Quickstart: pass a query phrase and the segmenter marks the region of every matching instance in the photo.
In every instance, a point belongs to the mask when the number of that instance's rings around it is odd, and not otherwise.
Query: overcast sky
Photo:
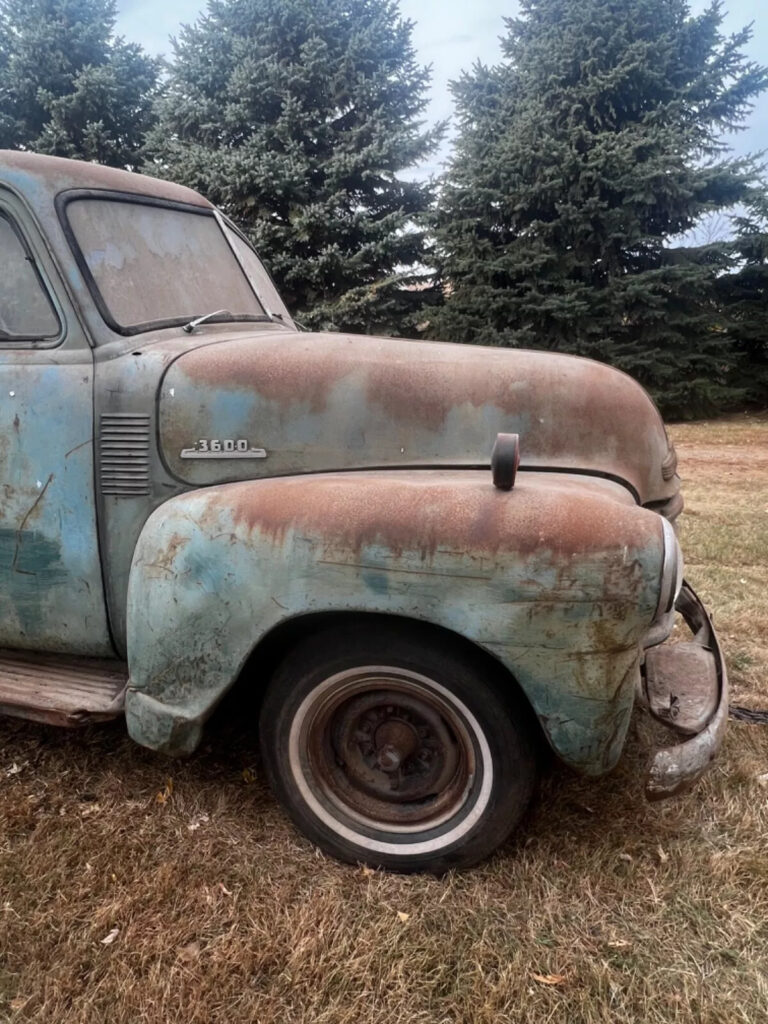
[[[504,32],[503,17],[516,13],[516,3],[499,0],[400,0],[402,14],[414,22],[413,42],[422,63],[432,65],[433,73],[431,100],[428,116],[431,121],[450,118],[452,107],[448,83],[479,58],[486,63],[496,63],[500,57],[499,38]],[[180,24],[194,22],[207,5],[197,0],[118,0],[117,31],[132,41],[139,42],[150,52],[160,54],[170,52],[169,36],[176,33]],[[759,14],[760,0],[725,0],[727,31],[735,31],[755,19],[754,34],[748,52],[752,58],[764,64],[768,63],[768,6]],[[750,119],[748,129],[733,140],[734,147],[740,153],[768,149],[768,92],[760,99]],[[436,173],[447,153],[446,147],[422,173]],[[706,0],[691,0],[691,8],[695,13],[705,8]]]

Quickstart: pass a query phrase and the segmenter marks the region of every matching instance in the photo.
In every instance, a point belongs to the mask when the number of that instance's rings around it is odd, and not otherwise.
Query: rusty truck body
[[[727,712],[727,680],[717,637],[699,600],[682,579],[682,558],[673,525],[682,507],[675,454],[657,410],[639,384],[607,366],[566,355],[301,331],[244,236],[200,195],[177,185],[85,163],[0,152],[0,608],[0,711],[70,725],[123,715],[136,742],[173,755],[193,752],[209,716],[238,679],[260,693],[259,734],[267,776],[292,817],[311,839],[338,856],[404,870],[465,866],[486,855],[514,829],[534,789],[540,745],[587,776],[606,773],[618,762],[636,699],[679,735],[651,756],[646,786],[651,797],[671,794],[699,778],[721,743]],[[677,608],[693,631],[692,640],[668,644]]]

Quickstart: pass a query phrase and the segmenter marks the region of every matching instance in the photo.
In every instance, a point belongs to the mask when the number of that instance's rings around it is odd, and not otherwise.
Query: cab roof
[[[210,208],[211,204],[198,193],[189,188],[142,174],[113,168],[84,161],[10,150],[0,150],[0,181],[6,181],[24,193],[31,188],[38,189],[42,186],[51,196],[72,189],[89,189],[115,191]]]

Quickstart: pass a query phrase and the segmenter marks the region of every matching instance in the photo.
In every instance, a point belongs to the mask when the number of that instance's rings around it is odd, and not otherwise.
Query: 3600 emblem
[[[183,449],[180,454],[182,459],[259,459],[268,457],[265,449],[251,446],[247,439],[234,439],[200,438],[193,447]]]

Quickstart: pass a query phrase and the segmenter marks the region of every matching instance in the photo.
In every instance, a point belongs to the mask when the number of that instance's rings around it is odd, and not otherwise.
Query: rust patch
[[[58,653],[54,655],[5,650],[0,650],[0,709],[3,714],[63,726],[77,726],[118,717],[122,713],[124,692],[127,681],[127,667],[121,662],[85,657],[75,657]]]
[[[189,538],[175,532],[166,545],[164,553],[169,563],[173,562],[176,558],[180,550],[189,542]]]
[[[429,436],[444,437],[448,415],[470,416],[465,425],[475,439],[485,429],[520,433],[522,464],[603,471],[628,480],[646,501],[673,494],[677,484],[663,479],[662,466],[670,451],[661,419],[645,392],[631,378],[599,363],[559,354],[328,334],[261,336],[246,335],[185,353],[170,370],[166,383],[190,385],[199,398],[202,423],[213,398],[211,390],[246,391],[278,406],[265,412],[265,429],[279,430],[280,418],[293,416],[299,406],[327,415],[364,431],[372,418],[378,422],[379,440],[391,429],[414,428],[414,439],[408,458],[435,447]],[[306,437],[307,469],[336,469],[339,463],[328,464],[322,428],[319,435]],[[452,457],[487,459],[490,451],[464,452],[459,438]],[[453,430],[462,430],[463,420],[458,420]]]
[[[245,338],[196,349],[183,357],[182,370],[192,380],[208,385],[242,388],[283,404],[306,402],[315,410],[322,410],[333,387],[342,379],[355,373],[364,377],[367,401],[382,407],[393,420],[438,430],[451,410],[466,403],[477,408],[491,404],[512,417],[538,413],[538,432],[543,435],[542,451],[563,448],[563,439],[584,433],[593,441],[595,421],[610,423],[611,433],[624,422],[634,450],[639,442],[637,431],[648,427],[649,413],[661,429],[661,421],[641,388],[632,379],[602,364],[559,354],[379,338],[329,334],[287,336]],[[563,414],[560,402],[566,401],[575,418]],[[543,408],[551,414],[545,422],[540,415]]]
[[[260,336],[257,343],[251,336],[197,349],[184,355],[180,361],[182,372],[192,381],[207,386],[239,389],[256,392],[264,398],[284,405],[305,404],[314,412],[325,411],[329,393],[339,380],[363,365],[362,361],[343,358],[343,353],[317,346],[303,335],[297,340],[281,334],[278,340]]]
[[[0,150],[3,167],[13,171],[20,171],[42,179],[51,195],[67,189],[92,188],[118,191],[189,204],[212,209],[211,204],[198,193],[189,188],[134,172],[130,172],[83,161],[76,161],[50,156],[18,151]]]
[[[548,478],[544,488],[533,479],[522,480],[509,495],[494,488],[489,475],[486,483],[481,482],[477,473],[417,473],[335,474],[225,485],[206,495],[206,511],[201,524],[210,527],[217,523],[222,510],[232,515],[235,526],[262,533],[279,546],[290,531],[326,546],[358,554],[366,546],[381,545],[399,557],[407,553],[417,555],[420,562],[429,562],[438,548],[479,560],[512,551],[517,558],[548,551],[567,573],[574,557],[610,551],[614,560],[621,537],[631,537],[633,547],[641,548],[660,544],[659,525],[656,516],[608,496],[605,485],[592,487],[579,481]],[[635,575],[630,564],[615,580],[626,593],[628,577]]]
[[[172,575],[174,574],[173,565],[180,550],[189,543],[189,538],[178,533],[174,533],[165,545],[163,549],[159,551],[154,559],[147,567],[157,569]]]

